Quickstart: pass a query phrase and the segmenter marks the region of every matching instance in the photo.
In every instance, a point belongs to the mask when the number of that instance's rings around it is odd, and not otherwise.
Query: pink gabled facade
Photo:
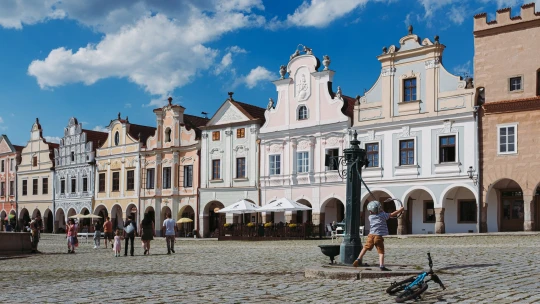
[[[339,86],[335,93],[332,88],[332,83],[335,72],[329,69],[330,60],[329,56],[324,56],[322,69],[319,59],[313,55],[312,50],[306,47],[303,55],[298,51],[292,55],[287,66],[281,66],[281,79],[274,81],[278,95],[276,105],[271,99],[265,113],[266,123],[260,128],[261,152],[261,202],[263,206],[283,197],[296,201],[313,208],[308,212],[283,212],[263,215],[263,222],[275,222],[326,224],[344,219],[345,184],[334,167],[325,167],[325,154],[342,155],[343,151],[349,144],[348,130],[351,126],[352,115],[355,99],[343,95]],[[284,77],[287,72],[289,77]]]
[[[0,137],[0,222],[2,223],[0,226],[0,231],[4,231],[6,223],[5,219],[10,215],[15,216],[17,207],[16,186],[16,170],[17,166],[20,162],[20,154],[23,147],[21,146],[12,145],[7,136],[2,134]],[[11,221],[15,224],[15,218]]]

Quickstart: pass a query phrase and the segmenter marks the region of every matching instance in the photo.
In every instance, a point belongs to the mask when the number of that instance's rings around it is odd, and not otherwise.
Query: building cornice
[[[529,111],[536,110],[540,109],[540,96],[535,96],[535,97],[519,99],[493,102],[486,102],[482,107],[486,115],[498,113],[518,112],[525,111]]]

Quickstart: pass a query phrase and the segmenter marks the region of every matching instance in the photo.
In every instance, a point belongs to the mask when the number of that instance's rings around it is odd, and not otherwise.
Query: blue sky
[[[298,44],[309,46],[317,57],[329,55],[332,61],[330,68],[336,71],[333,87],[341,86],[344,94],[351,96],[361,95],[378,77],[380,65],[376,58],[383,46],[398,45],[399,39],[407,33],[407,24],[413,24],[415,34],[432,39],[436,34],[446,46],[443,63],[448,70],[459,75],[473,74],[473,15],[487,11],[490,20],[498,8],[513,7],[512,15],[519,14],[519,6],[532,0],[240,0],[2,0],[0,6],[0,132],[7,134],[14,144],[25,145],[35,118],[39,117],[45,136],[54,142],[61,137],[70,117],[75,117],[88,129],[102,130],[120,112],[133,123],[155,126],[153,109],[165,103],[168,95],[187,109],[186,113],[198,115],[203,111],[213,114],[227,97],[227,91],[234,91],[237,100],[265,107],[269,97],[276,99],[275,88],[271,81],[279,78],[279,66],[286,63]]]

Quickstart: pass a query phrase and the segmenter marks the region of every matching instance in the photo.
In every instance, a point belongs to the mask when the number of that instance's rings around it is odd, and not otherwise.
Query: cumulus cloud
[[[23,24],[30,25],[51,19],[61,19],[65,17],[65,12],[61,9],[57,9],[53,6],[58,3],[58,0],[4,0],[0,5],[0,26],[6,28],[19,29],[23,29]]]
[[[96,126],[92,129],[93,131],[104,132],[108,132],[107,128],[102,126],[98,126],[100,125]]]
[[[213,72],[215,75],[219,75],[231,67],[231,66],[233,62],[233,55],[238,54],[244,54],[248,52],[244,49],[238,46],[232,46],[227,48],[226,49],[227,53],[223,56],[220,62],[215,67]],[[236,72],[235,68],[231,68],[230,71],[234,76]]]
[[[54,136],[46,136],[44,137],[45,141],[46,141],[50,143],[60,143],[61,139],[60,137]]]
[[[450,20],[454,23],[460,25],[465,21],[465,19],[468,15],[466,6],[461,5],[463,6],[452,6],[448,12],[447,15]]]
[[[276,76],[268,70],[265,68],[261,66],[257,66],[256,68],[252,69],[248,75],[244,77],[241,78],[241,81],[250,89],[254,88],[256,86],[261,82],[265,82],[275,80]]]

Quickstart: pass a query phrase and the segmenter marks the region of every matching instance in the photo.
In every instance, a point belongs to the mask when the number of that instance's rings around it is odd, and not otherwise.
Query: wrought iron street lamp
[[[467,172],[468,176],[473,182],[473,183],[476,187],[478,180],[478,174],[475,174],[476,170],[471,166],[470,166]]]

